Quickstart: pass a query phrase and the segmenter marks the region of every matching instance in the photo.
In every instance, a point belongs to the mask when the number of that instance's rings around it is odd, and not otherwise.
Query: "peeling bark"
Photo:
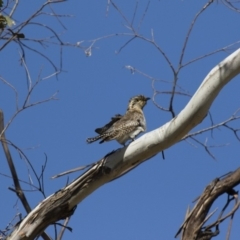
[[[237,50],[211,70],[185,108],[174,118],[169,122],[159,128],[144,135],[127,146],[107,155],[95,164],[88,170],[74,181],[66,187],[53,194],[44,200],[23,219],[8,238],[12,240],[29,239],[33,239],[41,234],[47,226],[61,219],[71,216],[79,203],[94,191],[106,183],[119,177],[160,152],[170,147],[182,139],[187,133],[204,119],[208,112],[211,105],[224,86],[238,74],[240,73],[240,50]],[[239,181],[240,169],[220,180],[213,181],[205,190],[198,203],[188,216],[181,230],[183,230],[183,239],[198,239],[202,224],[210,207],[215,199],[222,194],[233,188]]]

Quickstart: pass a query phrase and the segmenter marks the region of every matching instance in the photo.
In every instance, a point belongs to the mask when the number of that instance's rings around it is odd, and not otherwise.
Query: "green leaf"
[[[13,21],[10,17],[6,16],[5,17],[6,21],[8,26],[11,27],[12,25],[16,25],[14,19]]]

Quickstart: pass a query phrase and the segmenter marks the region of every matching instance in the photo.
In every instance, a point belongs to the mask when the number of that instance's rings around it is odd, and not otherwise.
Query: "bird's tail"
[[[96,141],[102,138],[102,135],[98,135],[98,136],[92,138],[88,138],[86,139],[87,143],[91,143]]]

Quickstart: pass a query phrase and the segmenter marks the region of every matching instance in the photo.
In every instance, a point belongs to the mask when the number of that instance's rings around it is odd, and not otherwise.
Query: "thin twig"
[[[180,57],[179,62],[179,70],[182,66],[182,63],[185,52],[188,42],[190,35],[197,20],[200,15],[214,2],[213,0],[209,0],[209,2],[205,4],[202,8],[195,16],[192,22],[186,35],[185,41],[184,41]]]
[[[65,220],[63,225],[60,231],[60,232],[57,237],[57,240],[61,240],[63,237],[63,235],[65,231],[67,228],[67,226],[70,220],[70,217],[67,217]]]

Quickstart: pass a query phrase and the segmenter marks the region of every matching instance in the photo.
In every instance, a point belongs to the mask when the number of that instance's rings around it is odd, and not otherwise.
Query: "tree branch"
[[[9,239],[33,239],[40,234],[48,225],[72,215],[77,205],[95,190],[106,183],[119,177],[136,167],[140,164],[149,159],[164,149],[168,148],[182,139],[187,133],[204,119],[208,112],[211,105],[223,87],[240,72],[240,48],[211,70],[185,108],[172,120],[161,127],[144,135],[127,146],[107,155],[95,164],[88,170],[74,181],[66,187],[53,194],[41,202],[19,225],[12,233]],[[226,186],[217,184],[213,189],[218,196],[226,191]],[[224,180],[219,182],[222,184],[227,183],[234,178],[227,176]],[[239,180],[234,182],[237,184]]]
[[[21,201],[27,213],[31,212],[31,208],[25,195],[23,191],[22,190],[14,163],[13,162],[5,137],[4,126],[4,118],[2,110],[0,110],[0,131],[2,134],[0,139],[2,144],[5,155],[10,169],[14,184],[15,188],[14,191],[18,197]],[[47,240],[51,240],[50,239],[46,233],[42,232],[41,234],[42,234],[43,239]]]
[[[232,189],[240,183],[240,167],[237,170],[227,175],[221,179],[219,178],[214,179],[205,189],[199,198],[197,203],[188,215],[183,224],[177,233],[175,237],[182,231],[182,240],[189,240],[189,239],[193,240],[210,239],[215,236],[219,233],[218,224],[222,221],[228,217],[233,215],[239,206],[239,201],[237,201],[232,211],[228,215],[223,218],[218,219],[215,223],[208,226],[203,229],[202,226],[209,218],[207,215],[214,201],[220,196],[226,193],[232,195],[236,198],[237,193]],[[217,228],[215,233],[212,232],[210,228],[214,226],[218,227]],[[225,208],[229,205],[230,200],[229,199],[220,215],[220,218]],[[209,238],[202,238],[207,236]]]

